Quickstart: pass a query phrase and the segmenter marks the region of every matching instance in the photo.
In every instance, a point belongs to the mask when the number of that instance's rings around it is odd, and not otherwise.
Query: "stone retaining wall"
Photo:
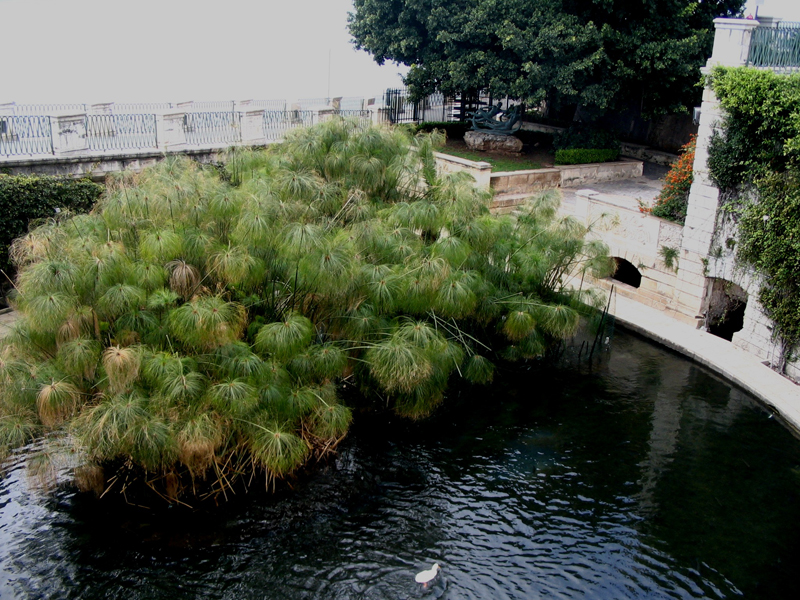
[[[620,203],[617,198],[589,190],[579,190],[576,195],[575,218],[594,229],[590,235],[608,245],[610,255],[629,261],[641,273],[641,282],[638,288],[612,279],[594,280],[595,284],[608,290],[614,284],[618,294],[633,299],[646,305],[666,312],[671,316],[692,325],[696,324],[695,315],[680,312],[674,301],[674,289],[677,282],[677,257],[671,268],[665,265],[662,248],[680,249],[683,230],[681,225],[639,211],[636,207]]]

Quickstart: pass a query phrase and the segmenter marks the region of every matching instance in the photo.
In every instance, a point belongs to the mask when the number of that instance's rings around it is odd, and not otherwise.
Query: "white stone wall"
[[[742,287],[748,295],[742,330],[734,334],[732,342],[734,346],[757,356],[774,367],[779,366],[784,358],[780,342],[773,336],[774,324],[766,315],[763,307],[758,300],[762,279],[752,269],[739,265],[735,259],[737,235],[735,223],[720,212],[719,191],[710,180],[707,165],[709,144],[714,131],[719,128],[723,117],[718,100],[711,89],[705,89],[703,98],[694,167],[694,176],[681,246],[681,256],[678,281],[675,291],[676,304],[681,312],[688,313],[695,310],[701,318],[709,309],[710,293],[708,282],[713,278],[724,279]],[[704,70],[707,75],[713,66],[743,66],[746,62],[752,30],[758,25],[757,21],[737,19],[715,19],[716,28],[713,54]],[[786,374],[795,379],[800,378],[800,363],[795,361],[785,364]],[[705,319],[698,319],[698,326],[705,325]]]

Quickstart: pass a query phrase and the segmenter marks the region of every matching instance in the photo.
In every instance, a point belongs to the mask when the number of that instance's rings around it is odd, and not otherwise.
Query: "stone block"
[[[52,119],[53,127],[52,135],[54,152],[58,154],[84,152],[88,150],[88,145],[86,123],[86,114],[75,114],[73,115],[61,115]]]
[[[469,131],[464,135],[464,140],[468,148],[478,151],[487,151],[504,153],[509,154],[520,154],[523,145],[522,141],[512,135],[503,135],[480,131]]]

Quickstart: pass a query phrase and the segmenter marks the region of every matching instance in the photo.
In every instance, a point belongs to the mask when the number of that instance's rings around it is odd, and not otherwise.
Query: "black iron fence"
[[[384,107],[388,121],[393,124],[419,122],[453,122],[466,120],[470,113],[481,107],[500,102],[503,108],[508,108],[510,103],[508,98],[496,98],[486,93],[472,95],[462,94],[452,97],[439,93],[435,93],[417,101],[412,100],[408,88],[386,90],[384,97]]]

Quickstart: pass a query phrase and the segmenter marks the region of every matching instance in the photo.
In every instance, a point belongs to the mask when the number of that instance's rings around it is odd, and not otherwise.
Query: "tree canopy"
[[[411,66],[406,82],[418,97],[437,89],[448,94],[487,90],[498,96],[507,95],[535,105],[547,100],[551,106],[579,105],[598,112],[635,106],[644,113],[654,114],[679,110],[696,102],[699,69],[710,54],[713,41],[713,18],[739,13],[744,0],[644,0],[640,2],[612,0],[355,0],[355,12],[350,14],[350,31],[358,48],[370,52],[380,65],[389,60]]]

